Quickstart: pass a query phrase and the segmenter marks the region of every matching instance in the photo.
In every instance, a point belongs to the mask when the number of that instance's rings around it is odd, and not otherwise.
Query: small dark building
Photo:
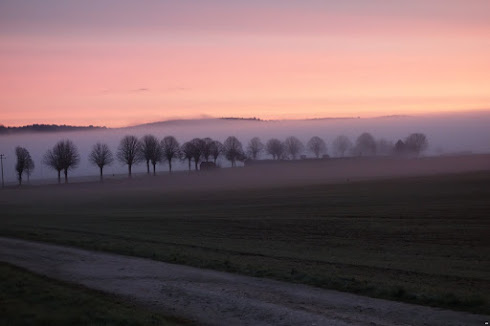
[[[217,169],[217,165],[213,162],[201,162],[200,165],[200,170],[202,171],[206,171],[213,170]]]
[[[404,154],[406,150],[406,146],[405,144],[402,140],[398,140],[395,145],[395,150],[396,154]]]

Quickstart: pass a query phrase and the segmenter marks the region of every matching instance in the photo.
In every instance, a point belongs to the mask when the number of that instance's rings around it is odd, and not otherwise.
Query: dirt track
[[[243,276],[125,256],[96,252],[21,240],[0,237],[0,261],[7,262],[50,277],[84,285],[88,287],[120,295],[130,300],[169,314],[185,317],[195,321],[199,324],[220,325],[388,325],[483,325],[490,320],[489,316],[475,315],[376,299],[301,285]]]

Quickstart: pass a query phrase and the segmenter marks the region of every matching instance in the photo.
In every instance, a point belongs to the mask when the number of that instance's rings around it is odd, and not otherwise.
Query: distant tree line
[[[20,133],[35,132],[57,132],[76,131],[89,130],[102,129],[106,129],[106,127],[95,126],[91,125],[87,126],[73,126],[67,125],[45,124],[32,124],[34,125],[29,125],[17,127],[7,127],[3,125],[0,125],[0,134]]]
[[[264,152],[273,160],[293,160],[306,158],[306,153],[312,154],[316,159],[328,157],[326,141],[317,136],[312,137],[305,145],[295,136],[288,137],[283,141],[276,138],[269,139],[265,144],[257,137],[252,138],[245,147],[236,137],[230,136],[223,143],[209,138],[195,138],[180,145],[174,136],[167,136],[160,140],[153,135],[145,135],[140,139],[133,135],[127,135],[122,138],[114,155],[107,144],[97,142],[92,148],[88,157],[89,162],[99,168],[100,180],[103,181],[103,168],[110,165],[116,160],[128,167],[128,176],[131,177],[133,166],[142,162],[146,163],[146,171],[150,175],[150,167],[156,175],[156,164],[167,161],[169,172],[172,172],[172,162],[179,160],[186,162],[190,171],[194,162],[194,170],[199,170],[199,166],[215,167],[219,157],[223,157],[230,162],[231,166],[235,167],[237,162],[242,162],[246,160],[259,160]],[[428,139],[423,133],[412,133],[403,140],[399,139],[396,143],[383,139],[376,140],[370,133],[364,132],[353,142],[345,135],[338,136],[332,142],[332,150],[335,156],[340,157],[350,156],[361,157],[380,155],[417,156],[428,148]],[[61,140],[44,154],[43,163],[57,172],[58,182],[61,183],[61,175],[63,171],[65,183],[68,183],[68,173],[77,167],[80,161],[80,156],[77,148],[71,140]],[[17,146],[16,151],[17,160],[16,167],[19,184],[22,184],[22,174],[29,176],[34,168],[34,163],[27,149]]]

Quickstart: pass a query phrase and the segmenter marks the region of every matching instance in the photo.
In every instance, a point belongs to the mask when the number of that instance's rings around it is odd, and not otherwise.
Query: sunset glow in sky
[[[490,0],[363,0],[341,1],[317,0],[296,1],[286,0],[202,0],[162,1],[96,0],[76,1],[54,0],[1,0],[0,5],[0,124],[15,125],[46,123],[118,126],[177,118],[236,116],[272,119],[390,115],[490,109]]]

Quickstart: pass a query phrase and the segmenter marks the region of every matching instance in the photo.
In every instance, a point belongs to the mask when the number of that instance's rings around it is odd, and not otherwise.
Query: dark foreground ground
[[[490,320],[490,316],[473,314],[379,299],[303,285],[245,276],[127,256],[83,250],[76,248],[0,237],[0,255],[9,262],[46,276],[82,285],[116,295],[123,299],[151,310],[175,316],[184,316],[197,325],[227,326],[231,325],[258,326],[288,326],[293,325],[378,326],[480,326]],[[119,316],[113,313],[103,314],[100,307],[80,300],[80,306],[71,306],[66,310],[83,310],[91,316],[99,314],[100,321],[109,316],[108,322],[124,321],[125,314]],[[48,310],[57,313],[48,297],[44,296]],[[75,292],[68,302],[78,303],[78,297]],[[32,312],[25,305],[23,311]],[[159,322],[152,316],[149,321]],[[43,297],[34,292],[34,297]],[[95,313],[90,312],[90,308],[95,308]],[[61,315],[67,315],[61,310]]]
[[[185,325],[185,322],[165,317],[157,313],[148,311],[127,303],[114,296],[91,290],[79,285],[70,284],[33,274],[23,269],[4,263],[0,263],[0,308],[1,324],[5,326],[36,325],[47,325],[58,326],[70,325],[74,326],[89,325],[124,326],[135,325]]]
[[[370,161],[308,166],[302,170],[281,167],[258,170],[231,169],[213,174],[176,175],[169,177],[145,178],[110,183],[49,186],[4,190],[1,194],[0,234],[150,258],[170,262],[301,283],[371,296],[486,314],[490,313],[490,159],[488,155],[467,159],[392,161]]]

